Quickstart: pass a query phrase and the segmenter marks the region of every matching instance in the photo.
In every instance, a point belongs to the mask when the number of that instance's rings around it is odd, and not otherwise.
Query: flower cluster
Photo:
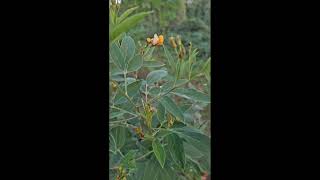
[[[164,36],[163,35],[159,35],[159,36],[156,34],[155,33],[153,38],[147,38],[147,42],[148,44],[152,44],[153,46],[157,45],[159,46],[163,45],[164,40]]]

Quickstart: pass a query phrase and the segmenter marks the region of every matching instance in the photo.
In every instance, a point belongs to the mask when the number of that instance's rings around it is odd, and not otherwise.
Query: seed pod
[[[170,45],[174,48],[178,47],[177,46],[176,42],[175,41],[174,37],[170,37],[169,39]]]

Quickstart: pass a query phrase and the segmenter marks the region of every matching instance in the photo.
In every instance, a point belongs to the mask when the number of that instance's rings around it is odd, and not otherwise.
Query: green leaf
[[[117,23],[121,23],[125,18],[129,16],[132,12],[138,8],[139,7],[134,7],[132,8],[131,8],[127,10],[117,19]]]
[[[164,77],[168,75],[167,71],[163,70],[156,70],[151,72],[147,75],[146,79],[148,84],[151,84],[160,80]]]
[[[178,119],[181,121],[184,121],[183,113],[182,112],[179,108],[174,102],[173,100],[166,96],[162,98],[161,97],[160,103],[165,107],[166,111],[170,112],[173,115]]]
[[[127,90],[128,94],[129,97],[133,97],[137,95],[138,93],[139,95],[139,91],[142,81],[136,81],[132,83],[127,86]],[[115,97],[114,101],[116,105],[117,104],[121,104],[124,103],[128,101],[125,96],[124,94],[119,92]],[[124,87],[118,87],[121,88],[122,92],[124,92]],[[118,91],[120,91],[119,89]]]
[[[211,58],[207,58],[209,59],[204,63],[203,64],[200,68],[200,72],[204,74],[207,80],[210,81],[210,71],[211,65],[210,67],[211,62]],[[194,76],[197,76],[198,74],[199,73],[194,73],[193,77]]]
[[[141,56],[139,55],[135,55],[137,56],[133,57],[133,59],[129,61],[128,68],[128,72],[131,72],[139,70],[142,66],[143,62],[143,60]]]
[[[197,176],[201,176],[203,171],[205,171],[201,169],[199,163],[191,158],[187,156],[187,162],[194,171],[195,169],[195,172]]]
[[[164,45],[163,47],[164,51],[167,59],[170,67],[175,67],[175,63],[173,58],[170,53],[165,47]]]
[[[181,61],[180,68],[180,77],[186,77],[189,72],[188,61]]]
[[[124,112],[119,111],[117,112],[112,112],[110,115],[109,119],[112,119],[120,116],[124,114]]]
[[[136,166],[135,157],[137,150],[130,150],[121,161],[121,164],[125,166],[123,167],[131,168],[135,168]]]
[[[125,36],[122,40],[122,42],[120,47],[122,54],[123,54],[126,65],[128,64],[128,63],[133,57],[135,53],[135,43],[133,39],[129,36]]]
[[[162,145],[159,141],[160,140],[156,139],[152,142],[152,145],[153,151],[156,157],[162,168],[164,167],[166,156],[165,151]]]
[[[128,31],[140,22],[144,17],[153,12],[149,11],[151,12],[144,12],[138,13],[132,16],[131,16],[120,23],[115,27],[111,33],[110,38],[111,42],[112,42],[121,34]]]
[[[119,126],[120,127],[116,127],[111,130],[111,133],[114,138],[114,141],[115,139],[117,149],[121,149],[121,148],[125,143],[126,139],[126,135],[127,129],[123,127]]]
[[[210,138],[207,136],[203,134],[197,129],[189,127],[184,127],[180,128],[176,128],[171,130],[173,131],[182,138],[184,138],[189,144],[193,146],[202,153],[206,156],[208,157],[210,153]]]
[[[160,167],[156,161],[155,162],[153,157],[152,159],[149,160],[146,165],[144,170],[144,174],[142,178],[142,180],[147,180],[156,179],[156,176],[157,178],[159,172],[160,172],[158,167]]]
[[[159,121],[161,122],[165,121],[165,108],[159,103],[157,107],[157,116]]]
[[[114,25],[115,23],[116,18],[115,20],[116,15],[114,10],[110,10],[110,15],[109,19],[111,23],[111,25]]]
[[[127,86],[127,89],[129,97],[132,97],[138,94],[139,92],[139,91],[142,81],[136,81],[132,83]]]
[[[110,55],[111,60],[112,60],[119,69],[124,70],[125,70],[125,65],[126,67],[125,60],[123,54],[122,54],[120,49],[117,45],[116,43],[112,43],[110,49],[109,53]]]
[[[112,76],[116,75],[123,74],[123,71],[118,68],[115,64],[116,63],[111,63],[109,64],[110,66],[109,71],[110,71]]]
[[[166,65],[161,62],[155,61],[144,61],[143,64],[144,67],[161,67]]]
[[[179,166],[183,169],[184,169],[186,160],[185,159],[185,154],[184,150],[183,141],[178,135],[174,134],[171,134],[167,136],[166,137],[168,141],[168,149],[172,158],[173,161]]]
[[[115,139],[112,134],[109,134],[109,143],[110,151],[111,149],[114,153],[116,151],[117,147],[116,148],[116,143]]]
[[[177,89],[173,92],[171,93],[177,95],[181,97],[182,97],[196,101],[204,102],[206,103],[210,103],[210,96],[194,89],[179,88]]]
[[[201,157],[205,155],[202,152],[192,145],[188,143],[184,142],[183,141],[184,150],[186,155],[191,157],[191,158],[196,160],[201,158]]]
[[[137,176],[137,179],[142,180],[178,180],[178,177],[176,173],[169,167],[168,166],[163,168],[160,166],[158,162],[157,163],[154,157],[151,158],[151,159],[146,162],[145,166],[143,165],[142,164],[139,168],[144,171],[142,178],[141,176]],[[142,174],[141,172],[137,174]]]

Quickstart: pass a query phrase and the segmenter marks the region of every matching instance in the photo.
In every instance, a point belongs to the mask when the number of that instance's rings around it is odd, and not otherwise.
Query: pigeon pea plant
[[[190,43],[188,48],[184,48],[180,38],[170,38],[169,42],[171,46],[170,50],[166,48],[164,35],[157,36],[156,33],[153,38],[148,38],[145,44],[136,43],[132,37],[124,34],[121,39],[115,39],[111,42],[109,52],[110,75],[109,130],[109,174],[111,179],[122,180],[149,180],[153,179],[164,180],[178,179],[199,180],[210,172],[210,136],[200,128],[201,124],[192,117],[195,107],[208,107],[210,103],[210,96],[192,84],[200,78],[205,79],[208,85],[210,81],[210,59],[203,61],[196,61],[197,52]],[[156,60],[155,52],[165,55]]]

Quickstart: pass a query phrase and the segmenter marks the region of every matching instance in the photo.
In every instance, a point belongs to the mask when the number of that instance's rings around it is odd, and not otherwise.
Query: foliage
[[[134,1],[127,1],[133,3],[124,3],[121,5],[125,8],[129,8],[137,6],[141,6],[144,11],[155,11],[151,15],[147,16],[144,21],[138,24],[136,28],[130,30],[129,34],[136,38],[136,40],[145,41],[145,35],[153,35],[149,32],[158,32],[167,36],[172,36],[179,35],[183,36],[186,44],[191,42],[200,49],[198,56],[201,59],[205,59],[209,58],[210,54],[210,0],[136,0]]]
[[[125,32],[126,32],[136,25],[147,15],[151,13],[151,11],[147,12],[142,12],[129,16],[132,13],[138,8],[134,7],[127,10],[120,16],[118,16],[119,11],[120,7],[120,4],[112,4],[109,13],[110,11],[109,18],[109,22],[111,22],[109,25],[110,36],[109,43],[114,41],[114,40],[118,39],[123,36]]]
[[[120,17],[113,16],[113,28],[110,34],[111,38],[109,51],[110,77],[110,86],[109,147],[110,166],[109,173],[111,179],[124,180],[145,180],[156,179],[160,180],[181,179],[200,179],[204,172],[210,172],[210,132],[202,127],[210,121],[203,121],[201,115],[204,110],[208,110],[210,103],[209,87],[210,83],[210,57],[205,61],[197,59],[199,52],[192,44],[185,48],[180,37],[170,39],[164,36],[166,40],[164,45],[138,44],[136,38],[127,34],[129,26],[121,26],[121,33],[115,33],[116,26],[126,21],[135,21],[135,23],[129,22],[131,28],[138,22],[131,19],[135,16],[130,14],[138,8],[125,10]],[[177,46],[170,46],[169,42],[174,42]]]

